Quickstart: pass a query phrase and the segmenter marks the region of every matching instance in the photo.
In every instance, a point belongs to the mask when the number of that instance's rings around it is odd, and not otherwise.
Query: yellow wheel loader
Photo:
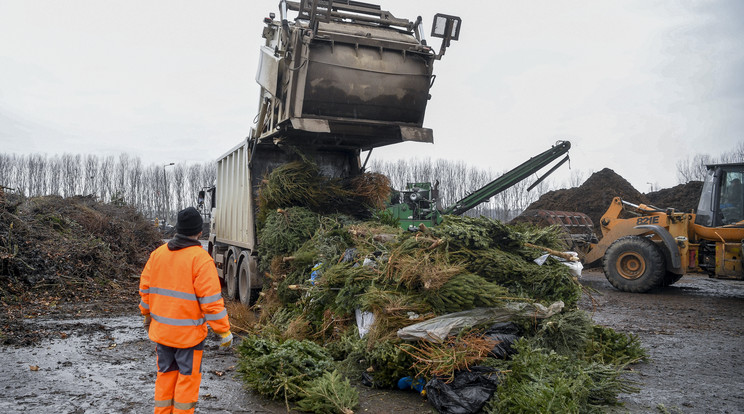
[[[648,205],[635,205],[616,197],[600,221],[603,237],[596,243],[592,243],[584,259],[585,264],[589,265],[602,260],[605,275],[610,283],[619,290],[630,292],[645,292],[654,288],[673,284],[686,273],[704,271],[714,278],[729,279],[744,279],[742,251],[744,251],[744,200],[741,187],[744,180],[744,163],[709,165],[696,213],[678,212],[671,208],[663,209]],[[629,212],[632,218],[619,218]]]

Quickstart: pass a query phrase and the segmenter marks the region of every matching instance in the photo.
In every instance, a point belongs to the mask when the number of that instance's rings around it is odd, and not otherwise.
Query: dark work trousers
[[[202,374],[202,357],[204,346],[204,340],[196,346],[184,349],[171,347],[156,343],[157,361],[157,376],[155,386],[155,414],[178,413],[193,413],[197,402]]]

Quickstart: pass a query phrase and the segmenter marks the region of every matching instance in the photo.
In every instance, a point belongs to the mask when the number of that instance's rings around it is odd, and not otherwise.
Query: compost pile
[[[0,327],[4,343],[34,339],[22,332],[23,324],[12,322],[17,317],[27,318],[55,311],[67,304],[73,304],[79,309],[85,303],[97,298],[107,298],[105,306],[114,307],[117,300],[129,302],[129,308],[136,292],[137,277],[150,252],[162,242],[157,230],[131,207],[100,203],[91,197],[68,197],[50,196],[26,198],[17,194],[5,193],[0,196],[0,297],[4,310]]]
[[[568,189],[563,189],[547,192],[536,201],[528,206],[526,210],[535,210],[539,209],[548,210],[575,211],[585,213],[594,223],[596,234],[601,235],[599,224],[601,218],[611,204],[614,197],[619,197],[624,200],[635,204],[648,203],[648,199],[632,186],[629,182],[608,167],[591,175],[581,186]]]
[[[699,181],[693,181],[670,188],[644,194],[635,189],[630,183],[611,169],[606,168],[591,175],[581,186],[568,189],[562,189],[548,192],[526,208],[525,213],[514,219],[514,222],[525,221],[534,221],[529,214],[535,210],[574,211],[585,213],[594,222],[594,231],[597,236],[601,237],[600,219],[610,206],[614,197],[619,197],[623,200],[636,204],[649,204],[663,209],[673,208],[679,211],[690,212],[696,209],[703,183]],[[627,218],[627,214],[620,217]]]
[[[702,181],[691,181],[685,184],[680,184],[670,188],[648,193],[645,195],[650,204],[663,209],[669,208],[673,208],[678,211],[685,212],[691,212],[697,209],[703,185]]]
[[[544,255],[543,248],[528,247],[525,243],[560,250],[564,248],[556,228],[539,228],[525,224],[511,226],[490,219],[447,216],[441,225],[404,233],[386,214],[374,211],[382,195],[390,192],[385,177],[363,175],[355,180],[367,184],[349,192],[350,184],[310,174],[303,178],[297,174],[313,170],[312,165],[274,170],[260,190],[259,267],[268,276],[257,305],[261,315],[240,344],[239,370],[247,387],[302,411],[352,413],[359,400],[355,385],[420,391],[442,413],[509,412],[590,412],[617,402],[617,394],[634,390],[620,375],[625,366],[646,357],[636,337],[592,324],[591,318],[575,306],[583,290],[566,265],[549,256],[542,266],[532,260]],[[327,200],[352,197],[358,202],[355,211],[368,210],[358,216]],[[311,189],[319,199],[308,199],[307,190]]]

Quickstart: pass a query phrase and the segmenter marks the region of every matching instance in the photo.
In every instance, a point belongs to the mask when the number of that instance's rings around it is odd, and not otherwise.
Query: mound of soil
[[[702,181],[693,181],[670,188],[644,194],[640,193],[626,180],[610,169],[605,168],[589,177],[581,186],[573,188],[553,191],[546,193],[533,203],[519,216],[515,218],[513,222],[527,221],[541,226],[551,224],[538,214],[537,210],[548,210],[560,212],[580,212],[586,214],[593,222],[595,235],[601,239],[602,234],[600,224],[601,217],[605,213],[614,197],[618,197],[634,204],[645,204],[654,206],[662,209],[673,208],[678,211],[691,212],[696,209],[702,188]],[[567,228],[572,233],[582,233],[584,229],[578,228]],[[622,213],[621,218],[631,217],[628,213]]]
[[[132,302],[132,292],[136,296],[137,278],[149,255],[162,241],[160,234],[145,218],[132,207],[100,203],[92,197],[69,197],[49,196],[29,198],[7,193],[0,196],[0,301],[3,305],[3,311],[0,315],[0,343],[25,343],[34,339],[34,332],[23,332],[23,324],[13,323],[16,318],[27,318],[56,312],[61,308],[68,306],[81,310],[94,299],[106,298],[103,308],[115,308],[118,303]]]
[[[645,194],[650,204],[663,209],[670,208],[684,212],[691,212],[697,208],[703,184],[701,181],[691,181],[685,184],[681,184],[667,189],[663,189],[658,191]]]
[[[599,230],[599,222],[601,217],[606,211],[614,197],[620,197],[624,200],[636,204],[649,202],[646,197],[632,186],[629,182],[609,168],[606,168],[593,174],[580,187],[551,191],[545,194],[529,206],[526,210],[534,210],[538,209],[566,211],[578,211],[586,214],[593,222],[597,233],[602,234]]]

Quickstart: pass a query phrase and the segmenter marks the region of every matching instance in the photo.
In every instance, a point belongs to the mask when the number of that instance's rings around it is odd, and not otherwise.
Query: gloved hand
[[[218,333],[222,339],[219,346],[222,348],[230,348],[232,344],[233,336],[234,335],[230,332],[232,331],[228,331],[223,333]]]
[[[148,332],[149,334],[149,330],[151,322],[151,317],[148,313],[148,315],[144,315],[143,325],[147,333]]]

